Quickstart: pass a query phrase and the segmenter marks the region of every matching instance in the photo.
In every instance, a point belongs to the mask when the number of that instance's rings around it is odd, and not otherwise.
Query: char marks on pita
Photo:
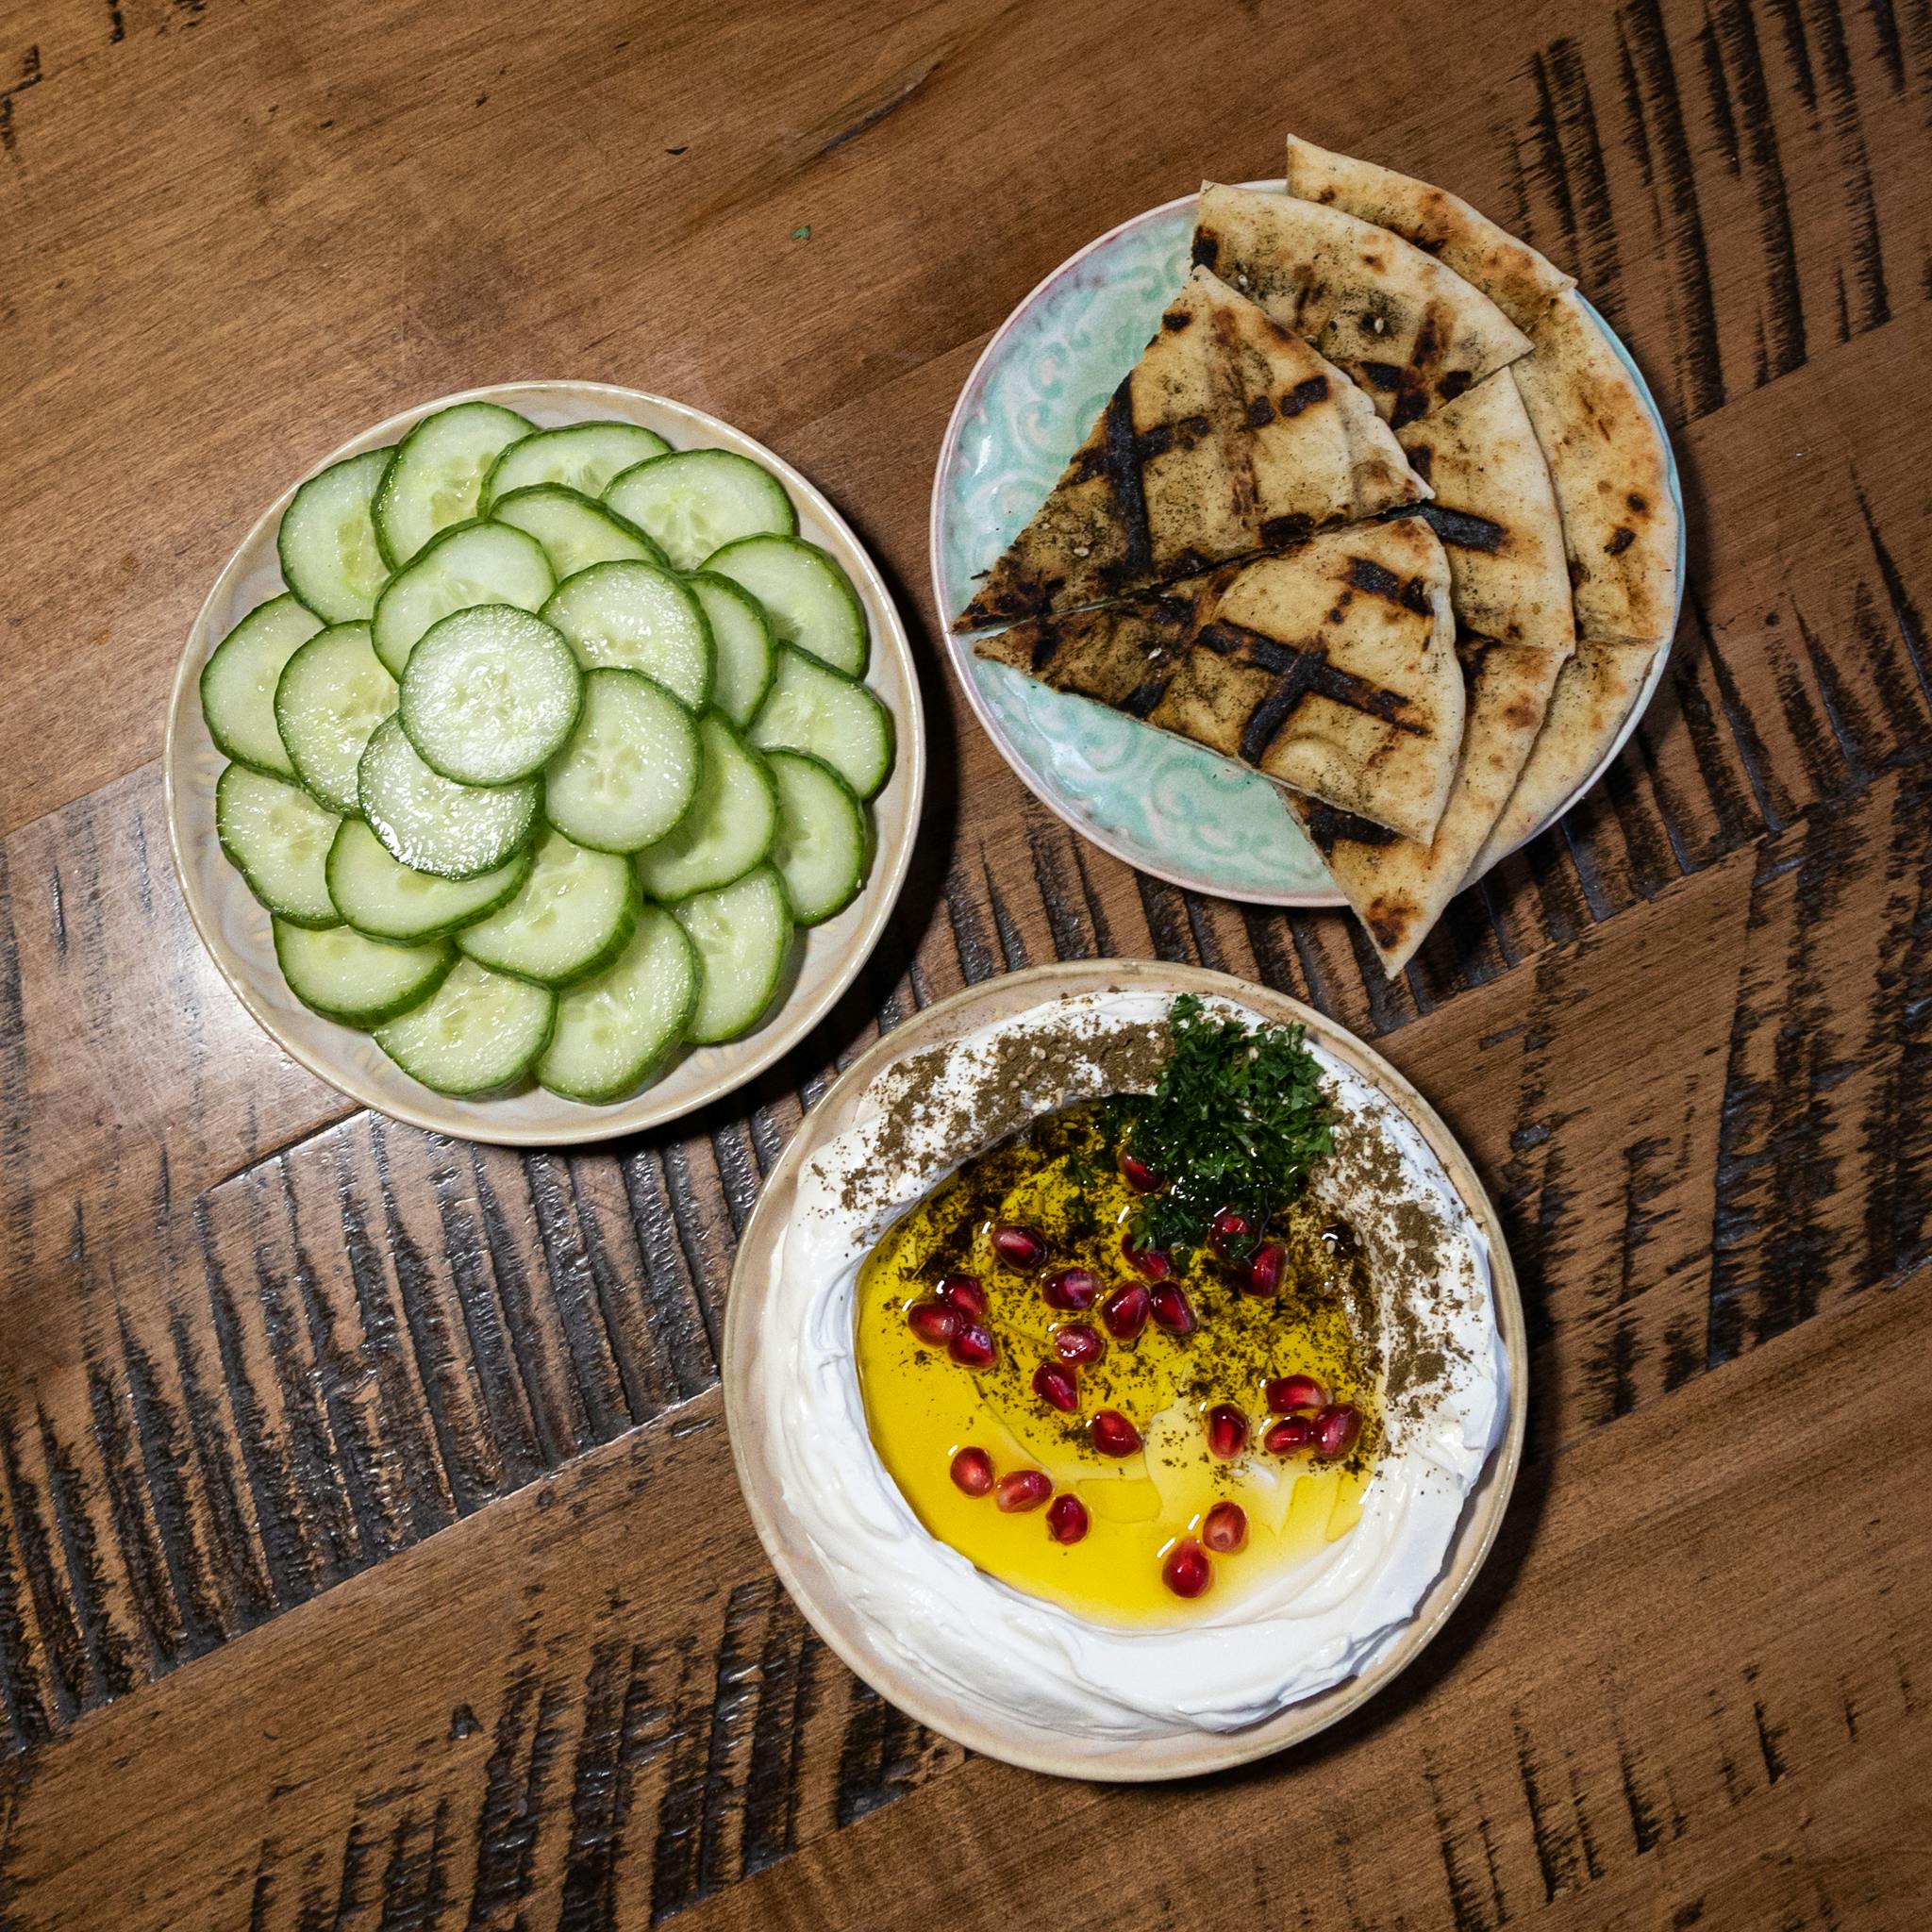
[[[993,567],[955,626],[963,631],[1080,607],[1199,572],[1227,559],[1285,547],[1325,525],[1360,519],[1427,495],[1369,400],[1337,368],[1211,274],[1197,269],[1167,309],[1141,359],[1118,388],[1041,508]]]
[[[1528,352],[1529,341],[1483,291],[1400,237],[1332,207],[1279,193],[1208,184],[1202,192],[1193,242],[1193,259],[1258,302],[1276,322],[1298,334],[1363,387],[1383,417],[1398,428],[1425,415]]]
[[[1463,678],[1455,658],[1447,559],[1433,533],[1417,518],[1402,518],[1320,536],[1293,551],[1216,570],[1154,595],[1019,625],[976,643],[979,656],[1009,665],[1061,691],[1091,698],[1238,761],[1334,808],[1415,840],[1432,837],[1453,784],[1463,730]]]
[[[1529,331],[1554,299],[1574,286],[1574,279],[1453,193],[1380,166],[1327,151],[1291,134],[1287,140],[1286,185],[1289,195],[1333,208],[1389,230],[1439,260],[1486,294],[1521,330]]]

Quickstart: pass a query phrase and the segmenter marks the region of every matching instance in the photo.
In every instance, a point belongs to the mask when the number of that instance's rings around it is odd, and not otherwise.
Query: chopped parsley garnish
[[[1195,1248],[1205,1244],[1212,1218],[1224,1208],[1241,1215],[1258,1238],[1273,1217],[1298,1200],[1313,1164],[1332,1151],[1332,1108],[1319,1083],[1319,1068],[1299,1025],[1250,1027],[1240,1020],[1210,1018],[1195,994],[1175,999],[1169,1019],[1174,1047],[1153,1094],[1141,1103],[1125,1141],[1126,1149],[1155,1171],[1164,1185],[1139,1205],[1133,1225],[1134,1240],[1141,1247]]]

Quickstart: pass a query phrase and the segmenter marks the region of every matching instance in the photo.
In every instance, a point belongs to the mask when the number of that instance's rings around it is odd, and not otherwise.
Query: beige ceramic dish
[[[188,636],[170,703],[163,760],[170,844],[191,919],[223,975],[262,1028],[297,1061],[357,1102],[424,1128],[465,1139],[508,1145],[558,1145],[605,1140],[662,1124],[714,1101],[767,1068],[809,1033],[855,978],[886,925],[909,863],[923,793],[924,747],[916,677],[905,632],[880,574],[853,532],[824,496],[797,471],[747,436],[699,409],[630,389],[586,382],[525,382],[475,390],[425,402],[358,435],[313,467],[396,441],[421,417],[456,403],[484,398],[516,409],[544,427],[611,417],[653,428],[679,448],[716,446],[753,458],[779,475],[798,510],[800,534],[832,553],[851,579],[867,612],[873,641],[867,681],[893,714],[897,743],[893,772],[873,805],[875,850],[865,889],[841,915],[802,936],[786,996],[758,1029],[739,1041],[688,1052],[657,1080],[622,1103],[591,1107],[533,1090],[505,1098],[463,1101],[438,1094],[401,1073],[369,1037],[316,1016],[292,997],[276,965],[268,916],[221,853],[214,824],[214,784],[225,761],[208,735],[197,696],[200,670],[217,642],[251,607],[281,590],[275,535],[294,484],[263,512],[219,576]]]
[[[1049,1774],[1136,1782],[1196,1774],[1241,1764],[1302,1741],[1341,1719],[1400,1674],[1441,1627],[1470,1585],[1494,1541],[1518,1469],[1524,1429],[1527,1367],[1524,1319],[1511,1260],[1493,1207],[1463,1151],[1432,1108],[1389,1063],[1321,1014],[1280,993],[1206,969],[1128,960],[1041,966],[986,982],[924,1010],[855,1061],[811,1112],[770,1175],[740,1241],[726,1314],[723,1383],[734,1458],[749,1511],[777,1574],[818,1633],[854,1672],[921,1723],[980,1753]],[[1468,1501],[1445,1565],[1395,1645],[1362,1674],[1245,1730],[1125,1742],[1072,1737],[1061,1731],[992,1724],[875,1648],[787,1510],[766,1454],[766,1418],[758,1405],[761,1320],[783,1233],[805,1160],[862,1118],[873,1084],[892,1062],[1056,998],[1117,990],[1225,995],[1274,1023],[1302,1023],[1308,1034],[1396,1104],[1429,1145],[1490,1249],[1494,1306],[1507,1361],[1507,1416],[1502,1435]]]

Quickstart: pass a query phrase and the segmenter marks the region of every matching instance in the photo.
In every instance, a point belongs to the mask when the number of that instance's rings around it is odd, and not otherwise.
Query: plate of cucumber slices
[[[904,629],[875,566],[830,503],[791,466],[730,425],[681,403],[612,385],[528,382],[466,391],[400,414],[350,441],[263,513],[216,581],[187,641],[171,702],[164,765],[171,842],[190,914],[219,969],[257,1020],[297,1060],[357,1101],[427,1129],[500,1144],[554,1145],[607,1139],[673,1120],[748,1081],[805,1038],[850,985],[883,931],[908,865],[924,785],[924,741],[915,675]]]

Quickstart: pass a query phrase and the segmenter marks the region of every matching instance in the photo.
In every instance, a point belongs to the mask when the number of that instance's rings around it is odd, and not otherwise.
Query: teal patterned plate
[[[1058,692],[1008,667],[981,660],[948,626],[984,571],[1041,504],[1106,401],[1155,332],[1164,304],[1185,280],[1197,196],[1191,194],[1135,217],[1087,245],[1041,282],[996,332],[966,382],[942,442],[932,497],[929,543],[935,599],[958,675],[982,726],[1027,787],[1074,829],[1134,867],[1186,888],[1249,903],[1308,908],[1342,907],[1315,853],[1267,779],[1087,700]],[[1624,734],[1562,809],[1575,801],[1615,756],[1657,687],[1667,653],[1659,653]],[[1280,191],[1281,179],[1247,185]]]

